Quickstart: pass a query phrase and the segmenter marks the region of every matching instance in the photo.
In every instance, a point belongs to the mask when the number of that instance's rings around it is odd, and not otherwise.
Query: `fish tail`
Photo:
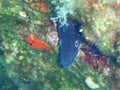
[[[44,47],[45,50],[51,52],[49,53],[53,53],[53,52],[50,46],[46,44]]]

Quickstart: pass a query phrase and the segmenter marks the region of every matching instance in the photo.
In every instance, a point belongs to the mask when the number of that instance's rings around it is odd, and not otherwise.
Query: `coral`
[[[75,0],[70,1],[72,0],[60,0],[59,3],[55,8],[56,14],[57,14],[56,17],[52,18],[53,20],[54,18],[57,19],[61,18],[62,19],[61,24],[62,22],[62,26],[65,25],[67,25],[67,17],[72,16],[74,16],[76,12],[75,13],[76,8],[76,6],[75,8],[76,3],[80,3],[82,1],[80,0],[81,1]],[[54,2],[57,0],[54,1],[54,0],[50,3],[55,4],[58,2]]]
[[[83,57],[84,62],[88,63],[91,67],[94,67],[92,68],[96,71],[101,69],[104,70],[102,69],[107,69],[108,68],[107,61],[108,60],[105,56],[101,54],[98,48],[93,45],[92,46],[86,43],[84,43],[83,45],[82,43],[81,50],[83,53],[84,54]]]
[[[81,20],[86,23],[87,23],[85,27],[84,26],[83,31],[86,37],[86,39],[90,40],[91,42],[97,45],[104,54],[108,54],[109,55],[114,53],[114,46],[113,48],[115,40],[113,40],[114,35],[117,31],[118,33],[120,28],[119,22],[120,24],[119,9],[118,11],[116,7],[115,9],[116,2],[113,0],[111,0],[111,2],[106,1],[105,3],[104,0],[99,1],[91,0],[87,0],[89,1],[84,1],[83,4],[82,8],[80,8],[79,13],[78,12],[80,18],[79,19],[77,15],[76,18]],[[111,6],[115,5],[114,6],[114,7]],[[84,12],[83,10],[84,8]],[[112,2],[114,3],[111,3]]]

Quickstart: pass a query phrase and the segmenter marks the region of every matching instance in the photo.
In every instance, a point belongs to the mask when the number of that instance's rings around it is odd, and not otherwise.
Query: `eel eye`
[[[75,47],[77,48],[79,45],[79,41],[77,40],[75,40]]]
[[[28,44],[32,46],[35,42],[34,39],[33,41]]]

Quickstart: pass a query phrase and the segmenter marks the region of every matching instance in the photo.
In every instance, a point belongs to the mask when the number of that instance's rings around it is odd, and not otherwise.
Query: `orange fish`
[[[39,50],[45,50],[50,52],[51,54],[52,52],[52,50],[49,45],[48,45],[44,42],[38,39],[35,35],[32,35],[28,37],[26,36],[24,37],[25,41],[34,49]]]
[[[120,8],[120,0],[118,0],[117,7]]]
[[[38,0],[38,5],[37,5],[39,8],[41,12],[46,13],[49,11],[49,10],[45,2],[43,2],[40,0]]]

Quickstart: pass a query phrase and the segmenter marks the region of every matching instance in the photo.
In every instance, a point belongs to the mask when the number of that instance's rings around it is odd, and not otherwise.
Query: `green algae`
[[[98,46],[102,53],[107,54],[105,55],[109,55],[114,54],[114,46],[113,48],[114,41],[112,41],[113,37],[114,37],[114,33],[119,32],[118,28],[120,28],[119,24],[120,20],[119,19],[119,15],[116,14],[119,13],[119,12],[115,6],[115,3],[118,3],[113,0],[108,1],[106,0],[106,2],[103,0],[93,1],[95,0],[91,0],[89,1],[85,1],[81,2],[79,6],[76,5],[77,8],[76,9],[77,13],[74,13],[73,17],[77,19],[81,22],[84,22],[85,23],[83,29],[83,31],[85,35],[86,39],[90,41]],[[114,4],[114,8],[113,6]]]
[[[37,0],[17,0],[19,1],[13,0],[2,0],[0,3],[0,34],[2,38],[2,40],[0,44],[5,47],[4,53],[5,54],[0,56],[0,76],[1,74],[0,81],[0,89],[3,90],[90,90],[85,83],[85,79],[89,76],[91,76],[95,78],[96,82],[100,84],[101,87],[97,90],[105,90],[111,86],[107,87],[108,84],[112,82],[106,82],[104,75],[100,74],[101,73],[94,72],[92,68],[80,60],[76,59],[76,60],[73,66],[67,69],[62,68],[59,63],[60,63],[58,59],[58,46],[56,50],[52,45],[53,53],[51,54],[48,52],[35,50],[30,47],[27,44],[24,39],[23,36],[25,34],[29,35],[34,34],[38,35],[38,38],[43,40],[47,42],[45,35],[46,35],[47,31],[46,27],[43,26],[44,21],[49,20],[49,17],[53,14],[45,14],[40,12],[38,7],[37,7],[30,5],[30,3],[34,4],[37,3]],[[86,8],[81,6],[76,6],[79,12],[77,17],[76,13],[73,17],[78,19],[79,15],[81,16],[79,21],[83,20],[82,16],[86,16],[84,17],[89,19],[85,22],[89,23],[90,26],[92,22],[92,27],[86,26],[84,32],[88,40],[93,41],[89,38],[93,38],[93,33],[99,37],[99,39],[97,42],[93,40],[94,42],[100,49],[103,53],[107,54],[112,51],[111,50],[111,42],[106,36],[102,37],[105,39],[103,39],[99,36],[104,35],[106,35],[109,31],[108,27],[109,29],[111,26],[111,22],[110,25],[106,25],[105,21],[104,24],[99,18],[102,17],[99,15],[97,18],[96,14],[100,14],[101,13],[95,12],[90,16],[91,12]],[[99,35],[98,30],[99,28],[103,28],[101,29],[106,32],[105,33],[101,31],[101,35]],[[119,45],[118,45],[117,49],[119,53],[120,52]],[[97,20],[93,20],[95,17],[92,16],[92,15],[96,16],[96,19]],[[20,15],[21,12],[25,14],[26,15]],[[58,5],[58,2],[56,2],[55,5]],[[73,4],[71,8],[72,10],[73,8]],[[88,29],[91,28],[91,30]]]

